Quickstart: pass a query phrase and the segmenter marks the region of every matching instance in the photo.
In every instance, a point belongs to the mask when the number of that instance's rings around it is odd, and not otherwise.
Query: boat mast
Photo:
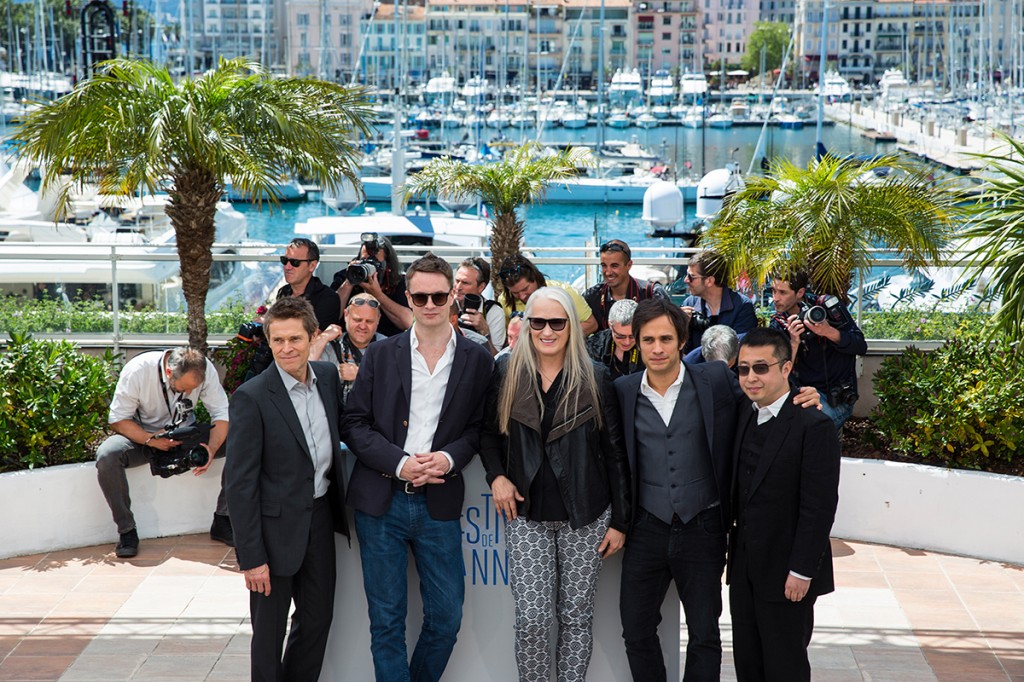
[[[820,54],[818,95],[817,110],[816,133],[816,152],[822,148],[822,137],[824,106],[824,99],[825,69],[827,58],[827,34],[828,22],[829,0],[823,0],[823,4]]]
[[[605,83],[605,77],[604,73],[605,65],[605,0],[600,0],[599,19],[598,59],[597,70],[597,142],[595,151],[599,154],[604,145],[604,121],[603,98]]]

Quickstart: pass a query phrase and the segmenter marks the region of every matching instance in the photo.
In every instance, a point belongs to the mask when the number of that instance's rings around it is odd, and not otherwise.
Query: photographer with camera
[[[388,338],[411,328],[413,315],[406,299],[406,281],[396,252],[388,239],[372,232],[362,234],[359,255],[344,269],[335,274],[331,287],[336,290],[342,309],[346,308],[351,297],[360,292],[369,293],[378,301],[383,312],[378,328],[379,332]]]
[[[723,257],[711,250],[705,250],[691,257],[685,278],[691,295],[682,302],[682,309],[690,314],[689,338],[685,350],[686,354],[700,347],[702,335],[711,325],[724,325],[730,327],[738,334],[743,334],[757,327],[757,320],[752,301],[726,286],[729,279],[728,265]]]
[[[460,311],[459,325],[482,335],[490,341],[495,353],[505,346],[506,338],[506,325],[504,311],[496,301],[483,299],[483,293],[489,284],[491,271],[490,266],[484,258],[475,257],[464,260],[455,273],[454,288],[455,299]]]
[[[599,253],[600,265],[603,281],[587,289],[582,296],[590,308],[597,326],[597,332],[609,329],[609,318],[610,310],[614,303],[621,300],[631,300],[638,302],[652,298],[660,298],[669,301],[669,295],[661,284],[632,277],[629,273],[632,267],[631,250],[627,243],[618,239],[613,239],[600,246]]]
[[[327,362],[337,367],[342,384],[342,407],[344,407],[357,375],[359,365],[367,348],[371,343],[388,338],[377,332],[381,318],[379,301],[367,293],[360,293],[350,298],[344,313],[345,331],[338,325],[332,325],[315,337],[311,345],[310,358]]]
[[[126,363],[119,377],[109,409],[108,427],[115,432],[100,445],[96,453],[98,482],[110,508],[120,536],[115,552],[118,557],[129,558],[138,555],[139,539],[131,505],[125,469],[150,464],[152,473],[165,478],[191,470],[197,476],[204,474],[226,438],[228,430],[228,401],[213,363],[196,349],[185,347],[172,350],[142,353]],[[212,538],[233,547],[233,536],[222,483],[210,534]],[[200,399],[211,416],[212,426],[196,424],[193,409]]]
[[[631,299],[623,299],[614,302],[609,309],[607,315],[608,329],[598,331],[585,339],[585,346],[589,357],[607,367],[613,380],[645,369],[632,329],[632,319],[639,303]]]
[[[809,278],[805,272],[796,271],[772,278],[771,290],[776,312],[769,326],[789,334],[794,360],[793,372],[799,385],[815,387],[820,394],[822,410],[831,418],[837,429],[848,419],[858,398],[856,368],[856,357],[867,353],[866,340],[844,304],[833,296],[816,297],[808,293]]]

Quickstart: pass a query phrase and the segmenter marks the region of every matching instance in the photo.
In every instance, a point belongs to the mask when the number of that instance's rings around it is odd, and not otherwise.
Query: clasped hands
[[[444,477],[450,470],[450,462],[443,452],[437,451],[426,453],[419,453],[408,456],[400,472],[400,478],[417,487],[427,484],[439,484],[444,483]]]

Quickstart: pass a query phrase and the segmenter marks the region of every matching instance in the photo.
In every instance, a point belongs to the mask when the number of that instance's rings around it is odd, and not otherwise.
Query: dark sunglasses
[[[522,265],[518,264],[503,269],[499,271],[499,278],[504,281],[514,277],[518,277],[522,272]]]
[[[756,363],[752,365],[741,365],[737,366],[738,375],[741,377],[747,376],[751,370],[757,375],[766,375],[771,367],[781,363],[778,361],[773,363]]]
[[[377,309],[380,305],[379,301],[371,299],[354,299],[349,301],[349,306],[359,306],[366,305],[373,309]]]
[[[443,306],[448,304],[448,300],[450,295],[450,291],[446,292],[422,293],[409,293],[409,297],[415,307],[423,307],[427,305],[428,298],[432,302],[434,306]]]
[[[621,244],[616,242],[608,242],[600,246],[599,253],[614,252],[619,252],[625,254],[627,249]]]
[[[568,321],[567,318],[545,318],[531,317],[529,320],[530,328],[536,331],[542,331],[545,326],[550,326],[551,330],[555,332],[559,332],[564,330]]]
[[[281,255],[279,259],[282,265],[289,264],[293,267],[299,267],[303,263],[310,262],[314,262],[316,259],[301,259],[289,258]]]

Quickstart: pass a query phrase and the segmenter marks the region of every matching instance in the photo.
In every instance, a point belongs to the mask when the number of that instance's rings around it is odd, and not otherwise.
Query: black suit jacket
[[[690,409],[699,409],[703,418],[722,515],[723,527],[728,527],[732,481],[732,458],[737,406],[741,403],[749,404],[739,387],[735,374],[722,362],[711,362],[694,365],[683,363],[685,370],[684,381],[694,381],[699,404]],[[639,372],[618,378],[615,383],[622,415],[623,429],[630,471],[632,500],[638,501],[637,438],[643,436],[635,431],[634,417],[641,384],[644,373]],[[634,502],[632,506],[634,519],[639,505]]]
[[[384,515],[390,506],[393,481],[399,461],[407,454],[402,449],[408,433],[412,374],[411,363],[411,330],[370,345],[365,352],[356,380],[348,397],[342,425],[342,437],[357,459],[350,481],[348,501],[355,509],[376,516]],[[481,346],[456,333],[456,349],[445,394],[434,398],[443,401],[439,422],[432,444],[433,451],[445,451],[452,457],[455,465],[442,484],[428,484],[426,494],[429,513],[438,521],[460,518],[465,488],[461,472],[478,452],[486,391],[489,384],[493,365],[492,356]]]
[[[729,568],[726,581],[731,579],[738,543],[742,544],[755,596],[770,601],[784,601],[784,586],[790,570],[812,579],[808,594],[815,596],[834,591],[832,558],[829,537],[837,506],[840,468],[840,449],[838,437],[832,421],[817,409],[801,409],[787,399],[769,432],[748,493],[740,500],[741,491],[735,491],[734,519],[737,523],[730,537]],[[743,435],[756,421],[756,414],[748,405],[738,416],[734,464],[738,461]],[[742,517],[737,518],[741,503],[744,508]]]
[[[309,536],[314,494],[314,468],[303,430],[276,366],[240,386],[232,396],[230,403],[226,469],[227,496],[239,566],[244,570],[268,563],[274,575],[293,576],[302,564]],[[325,362],[311,362],[330,428],[333,460],[329,475],[330,484],[328,494],[337,532],[348,535],[339,430],[341,395],[340,379],[334,366]]]

